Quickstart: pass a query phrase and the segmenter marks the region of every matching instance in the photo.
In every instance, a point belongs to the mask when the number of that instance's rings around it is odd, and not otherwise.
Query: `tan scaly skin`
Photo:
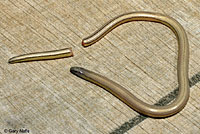
[[[165,25],[171,29],[175,34],[177,38],[178,42],[178,56],[177,71],[179,87],[179,92],[177,97],[171,104],[164,106],[160,106],[150,105],[142,101],[132,94],[126,89],[114,82],[105,77],[83,68],[77,67],[72,67],[70,70],[72,73],[84,79],[102,87],[117,97],[133,109],[142,114],[153,117],[167,117],[175,114],[182,110],[186,104],[188,100],[189,96],[189,88],[188,75],[189,53],[189,49],[187,37],[185,32],[182,26],[174,19],[168,16],[156,13],[144,12],[134,12],[132,13],[124,14],[112,20],[105,25],[93,34],[87,38],[82,41],[82,45],[86,47],[91,45],[102,39],[105,35],[118,26],[125,23],[133,21],[146,21],[157,22]]]
[[[46,60],[50,60],[64,58],[73,56],[72,49],[70,48],[66,48],[64,49],[57,50],[51,51],[39,52],[27,54],[16,56],[12,58],[9,59],[8,63],[12,64],[17,63],[26,62],[35,61]]]
[[[91,45],[95,43],[104,37],[104,36],[115,28],[122,24],[133,21],[146,21],[157,22],[165,25],[171,29],[175,34],[177,38],[178,42],[178,56],[177,71],[179,87],[179,93],[177,97],[171,104],[164,106],[160,106],[150,105],[142,101],[129,92],[129,91],[118,84],[112,81],[107,78],[95,73],[85,69],[78,67],[72,67],[70,70],[72,73],[82,78],[98,85],[104,88],[110,92],[132,108],[142,114],[147,115],[153,117],[165,117],[170,116],[177,113],[183,109],[187,102],[189,97],[189,88],[188,75],[189,53],[189,49],[187,37],[185,32],[183,28],[177,21],[172,18],[168,16],[156,13],[144,12],[134,12],[132,13],[124,14],[112,20],[93,34],[87,38],[82,41],[82,45],[86,47]],[[33,61],[42,60],[48,60],[61,58],[73,56],[73,54],[70,48],[66,49],[35,53],[22,55],[14,57],[9,60],[9,63],[13,63]]]

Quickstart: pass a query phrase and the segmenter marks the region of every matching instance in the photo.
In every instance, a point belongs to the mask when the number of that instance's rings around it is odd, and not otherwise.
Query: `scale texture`
[[[166,1],[154,0],[150,1],[146,0],[68,0],[0,0],[0,92],[0,134],[12,133],[8,131],[24,131],[31,134],[86,134],[90,133],[95,134],[109,133],[116,134],[150,134],[154,133],[159,134],[171,133],[176,134],[196,134],[200,132],[200,50],[200,4],[199,0],[186,0],[180,1],[170,0]],[[189,67],[190,89],[190,98],[186,106],[180,113],[165,119],[156,119],[147,117],[140,115],[115,97],[103,89],[79,78],[70,73],[70,67],[75,66],[83,67],[101,74],[120,84],[142,100],[150,104],[161,105],[165,105],[173,101],[178,91],[178,86],[176,69],[177,63],[177,43],[174,33],[160,23],[144,22],[131,22],[118,27],[111,32],[98,42],[90,47],[85,48],[81,46],[82,39],[90,35],[99,28],[113,18],[122,14],[136,11],[147,11],[156,12],[168,15],[176,19],[185,29],[188,36],[190,48],[190,62]],[[8,64],[8,59],[21,54],[61,49],[71,47],[73,48],[74,57],[55,60],[12,64]]]

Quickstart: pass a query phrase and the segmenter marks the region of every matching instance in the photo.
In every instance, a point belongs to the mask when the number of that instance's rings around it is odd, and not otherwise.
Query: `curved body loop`
[[[83,68],[77,67],[72,67],[70,70],[72,73],[86,80],[98,85],[102,87],[117,97],[133,109],[142,114],[147,115],[153,117],[166,117],[175,114],[183,109],[187,102],[189,97],[189,90],[188,73],[189,53],[189,49],[187,37],[185,31],[181,25],[174,19],[168,16],[156,13],[144,12],[132,12],[134,13],[125,14],[118,17],[112,20],[90,36],[86,38],[82,41],[82,45],[86,47],[91,45],[95,43],[104,37],[104,36],[115,28],[122,24],[133,21],[146,21],[157,22],[165,25],[171,29],[175,34],[177,38],[178,42],[178,58],[177,71],[179,87],[179,91],[178,95],[174,101],[170,105],[160,106],[150,105],[142,101],[132,94],[129,91],[118,84],[101,75],[98,74]]]

